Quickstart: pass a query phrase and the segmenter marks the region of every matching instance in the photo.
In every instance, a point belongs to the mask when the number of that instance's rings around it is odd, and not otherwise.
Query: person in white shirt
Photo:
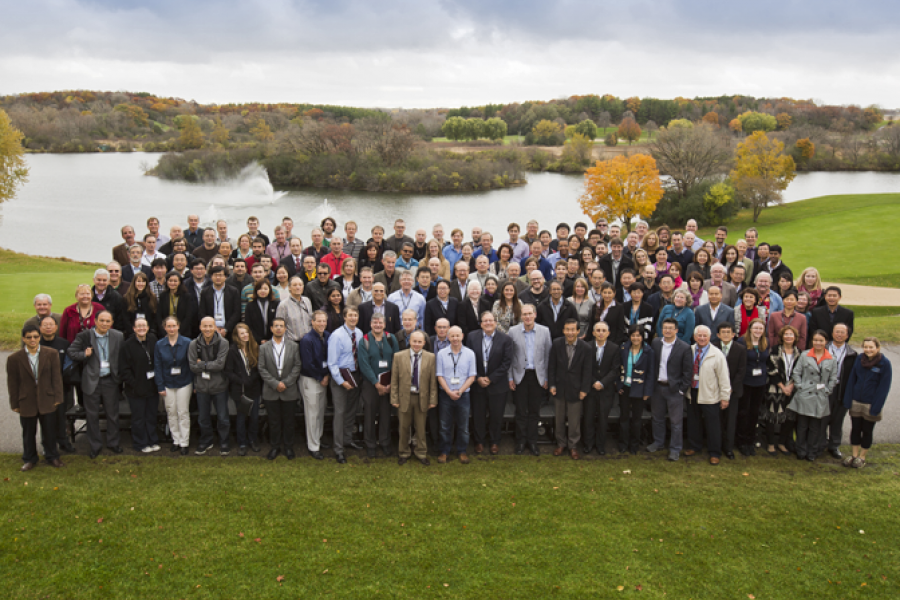
[[[412,273],[408,271],[404,271],[400,276],[400,281],[401,289],[389,295],[387,300],[397,306],[400,310],[401,314],[407,310],[412,310],[416,312],[417,316],[416,328],[420,329],[423,327],[425,306],[426,302],[424,296],[418,293],[413,292],[412,288],[414,279]]]
[[[157,237],[150,232],[143,237],[144,245],[144,252],[141,259],[141,263],[146,266],[152,267],[152,261],[157,258],[166,259],[165,255],[157,251]]]

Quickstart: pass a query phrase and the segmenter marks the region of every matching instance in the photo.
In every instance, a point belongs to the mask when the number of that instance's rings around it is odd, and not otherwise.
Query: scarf
[[[869,369],[873,367],[879,363],[882,358],[882,354],[879,352],[870,359],[867,355],[863,354],[861,356],[861,364],[863,368]]]

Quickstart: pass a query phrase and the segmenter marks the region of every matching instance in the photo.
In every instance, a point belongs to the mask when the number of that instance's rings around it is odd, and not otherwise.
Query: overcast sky
[[[753,2],[599,0],[157,0],[4,0],[0,42],[0,94],[75,89],[143,91],[211,103],[246,102],[304,102],[387,107],[438,107],[557,98],[592,93],[664,98],[731,94],[814,99],[825,103],[900,108],[900,58],[896,3],[890,0],[855,3],[826,0],[757,0]]]

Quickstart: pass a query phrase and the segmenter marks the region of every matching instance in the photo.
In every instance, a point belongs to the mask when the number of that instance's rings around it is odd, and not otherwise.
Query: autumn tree
[[[266,142],[274,140],[274,134],[265,120],[261,117],[258,117],[254,125],[250,130],[251,135],[260,142]]]
[[[610,132],[604,139],[604,144],[609,147],[614,147],[618,145],[618,138],[615,132]]]
[[[647,217],[652,214],[663,195],[663,191],[655,161],[652,157],[644,154],[637,154],[630,157],[618,156],[610,160],[596,162],[595,166],[588,168],[585,173],[584,192],[579,201],[582,210],[593,222],[601,216],[611,220],[620,219],[630,232],[632,218]]]
[[[20,185],[26,183],[29,171],[24,160],[23,133],[13,126],[6,112],[0,109],[0,204],[15,197],[17,189]]]
[[[709,111],[703,116],[702,121],[703,121],[713,126],[718,127],[719,125],[719,114],[713,111]]]
[[[656,139],[650,145],[651,154],[657,162],[659,169],[673,180],[679,195],[683,198],[687,196],[692,188],[704,180],[726,172],[732,155],[729,144],[713,126],[705,123],[696,126],[686,127],[669,127],[661,129]]]
[[[637,97],[631,97],[625,100],[627,109],[634,114],[638,114],[641,104],[641,100]]]
[[[189,115],[183,115],[184,119],[176,120],[180,125],[181,132],[178,139],[178,145],[180,149],[198,149],[202,147],[204,143],[202,131],[199,124],[198,119]]]
[[[589,164],[593,148],[593,142],[585,136],[579,133],[574,132],[564,149],[562,155],[564,159],[567,158],[580,165],[584,165]]]
[[[729,129],[738,134],[742,133],[743,130],[741,121],[736,118],[729,121]]]
[[[627,117],[622,120],[617,131],[618,137],[628,140],[629,145],[640,138],[641,133],[641,129],[633,117]]]
[[[739,196],[745,205],[749,205],[753,210],[753,221],[757,222],[759,215],[763,209],[772,204],[780,204],[782,200],[782,193],[795,176],[795,164],[793,159],[783,153],[784,145],[781,141],[768,138],[764,132],[758,130],[737,146],[734,169],[730,172],[730,177]]]
[[[789,114],[782,112],[775,116],[777,126],[777,130],[782,131],[787,130],[791,126],[792,122],[792,118]]]
[[[589,140],[594,140],[597,136],[597,127],[595,123],[588,119],[586,119],[575,125],[574,132],[579,134],[585,137]]]
[[[553,121],[547,120],[541,120],[533,127],[532,132],[534,139],[534,143],[538,145],[552,145],[559,144],[559,138],[563,136],[563,126]]]
[[[801,158],[807,161],[815,156],[815,144],[808,138],[798,139],[795,145]]]
[[[741,123],[743,132],[748,134],[753,133],[758,131],[767,132],[775,130],[777,126],[777,121],[775,117],[771,115],[763,113],[751,111],[746,111],[737,117]]]
[[[210,137],[213,142],[218,144],[225,145],[228,141],[230,137],[230,132],[223,124],[221,117],[216,119],[216,121],[212,131]]]

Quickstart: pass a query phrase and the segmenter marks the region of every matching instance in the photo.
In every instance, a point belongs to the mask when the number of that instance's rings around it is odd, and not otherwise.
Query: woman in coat
[[[745,375],[743,383],[743,394],[738,405],[737,426],[735,443],[741,453],[745,456],[756,456],[755,448],[757,428],[761,408],[767,387],[769,350],[765,322],[760,319],[754,319],[749,323],[746,333],[738,342],[743,344],[747,350],[747,359]]]
[[[766,425],[767,449],[768,453],[773,456],[777,455],[775,428],[780,426],[777,444],[778,451],[784,454],[790,454],[788,447],[792,440],[795,422],[795,414],[787,408],[795,388],[791,378],[801,350],[795,345],[800,333],[792,326],[788,325],[780,331],[777,344],[770,352],[768,362],[768,386],[765,398],[764,417]]]
[[[157,327],[157,337],[161,339],[167,336],[164,325],[166,318],[170,316],[176,317],[179,324],[179,334],[188,338],[194,338],[198,311],[196,297],[192,294],[187,293],[182,284],[181,276],[175,271],[171,271],[166,275],[165,284],[165,289],[160,295],[156,313]]]
[[[259,413],[262,388],[262,381],[258,368],[259,347],[247,324],[239,323],[232,333],[233,342],[226,360],[226,374],[229,380],[229,394],[238,409],[236,419],[236,434],[238,446],[238,455],[246,456],[248,446],[255,452],[259,452]],[[254,401],[249,417],[241,408],[241,395]],[[247,425],[249,419],[249,431]]]
[[[628,329],[628,341],[622,346],[620,376],[617,386],[620,397],[620,420],[619,453],[629,452],[636,455],[640,444],[640,433],[644,407],[646,402],[652,394],[656,376],[656,361],[652,348],[644,342],[643,331],[639,326],[632,325]]]
[[[170,431],[173,439],[172,452],[180,451],[181,455],[188,455],[190,429],[190,414],[189,410],[190,400],[193,389],[193,375],[190,369],[188,358],[188,351],[191,339],[179,334],[181,325],[178,318],[170,315],[162,323],[166,336],[156,343],[154,357],[155,381],[159,395],[163,397]]]
[[[882,419],[883,407],[890,390],[892,375],[891,363],[881,352],[880,341],[876,338],[870,337],[863,340],[863,353],[857,357],[849,378],[843,400],[844,406],[849,410],[852,426],[850,437],[853,454],[842,463],[847,467],[862,468],[866,465],[866,455],[872,444],[872,434],[875,423]]]
[[[131,436],[133,449],[147,453],[159,451],[157,428],[159,397],[155,379],[155,368],[154,359],[157,336],[150,330],[149,321],[146,317],[140,316],[135,319],[133,327],[133,334],[126,339],[121,349],[119,361],[120,375],[124,385],[124,392],[131,409]],[[140,273],[134,277],[144,275]],[[129,291],[134,289],[133,284]]]
[[[646,286],[640,282],[636,282],[631,284],[628,290],[631,296],[631,303],[623,305],[625,317],[626,328],[635,325],[639,326],[644,336],[645,342],[649,342],[653,336],[653,310],[652,306],[643,301],[646,295]]]
[[[149,279],[147,275],[141,272],[134,275],[132,282],[124,296],[124,300],[126,307],[126,319],[129,330],[125,332],[126,336],[130,337],[137,319],[144,318],[148,324],[153,324],[152,329],[156,331],[156,321],[157,301],[156,297],[149,288]]]
[[[740,301],[734,306],[734,318],[735,328],[740,336],[744,336],[750,323],[756,319],[761,319],[765,324],[767,317],[767,311],[764,305],[759,304],[759,292],[754,288],[746,288],[741,292]]]
[[[272,335],[270,327],[272,321],[276,318],[279,301],[274,299],[272,292],[272,285],[264,278],[254,284],[254,290],[247,305],[245,316],[245,321],[257,345],[271,339]]]
[[[672,318],[678,321],[678,339],[690,345],[692,340],[693,333],[695,325],[695,314],[691,306],[691,300],[690,293],[681,289],[677,289],[673,294],[673,303],[665,306],[660,312],[657,322],[657,335],[662,338],[662,324],[665,319]]]
[[[605,281],[601,286],[601,301],[596,302],[593,308],[589,325],[584,339],[593,340],[593,327],[597,322],[602,321],[607,323],[610,331],[609,340],[617,346],[627,342],[628,336],[626,332],[624,306],[615,301],[615,285]]]
[[[829,396],[836,384],[838,376],[836,362],[826,348],[828,341],[826,333],[818,329],[811,337],[812,349],[801,355],[792,375],[792,380],[796,389],[788,408],[797,414],[797,433],[796,450],[798,459],[815,460],[819,447],[821,437],[824,431],[822,418],[830,414]]]

